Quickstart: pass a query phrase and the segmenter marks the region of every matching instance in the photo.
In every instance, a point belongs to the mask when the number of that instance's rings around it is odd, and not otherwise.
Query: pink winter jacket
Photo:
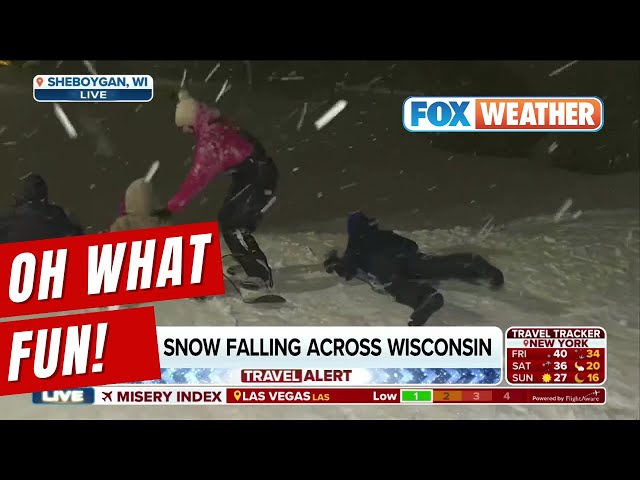
[[[253,153],[254,145],[240,133],[236,128],[231,126],[218,116],[218,112],[204,104],[200,104],[194,127],[194,133],[197,139],[192,166],[179,190],[168,203],[167,208],[173,213],[179,212],[184,208],[213,180],[222,173],[229,171],[241,163]]]

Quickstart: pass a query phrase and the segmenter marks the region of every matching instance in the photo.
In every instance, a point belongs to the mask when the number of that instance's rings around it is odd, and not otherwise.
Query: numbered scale
[[[568,404],[601,405],[606,402],[606,392],[604,388],[563,387],[533,388],[448,388],[394,387],[313,387],[304,388],[274,387],[232,387],[177,385],[167,386],[153,385],[116,386],[94,387],[90,393],[91,403],[98,405],[211,405],[219,404],[248,405],[287,405],[302,404],[325,405],[347,404],[352,405],[406,405],[467,404],[549,405]]]
[[[506,382],[511,385],[543,386],[560,385],[592,386],[605,384],[606,378],[606,349],[607,339],[605,330],[599,327],[513,327],[506,330],[505,339]]]
[[[243,388],[227,389],[226,399],[228,403],[279,403],[267,391],[279,390],[289,392],[309,393],[306,399],[297,398],[289,396],[290,403],[339,404],[360,404],[364,405],[381,404],[397,404],[401,405],[414,404],[542,404],[605,404],[605,388],[577,388],[573,387],[555,388],[459,388],[452,389],[440,388],[427,389],[423,388],[374,388],[370,387],[352,388],[323,388],[317,387],[306,389],[264,389],[260,388],[250,389]],[[261,391],[268,395],[260,395]]]

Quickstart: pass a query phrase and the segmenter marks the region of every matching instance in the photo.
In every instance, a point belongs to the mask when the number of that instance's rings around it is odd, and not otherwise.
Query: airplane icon
[[[110,402],[112,401],[111,397],[112,393],[111,391],[106,391],[108,392],[102,392],[102,400],[103,402],[107,401]]]

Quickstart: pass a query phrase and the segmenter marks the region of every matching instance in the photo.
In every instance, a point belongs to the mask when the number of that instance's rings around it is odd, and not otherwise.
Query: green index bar
[[[432,402],[432,390],[401,390],[401,402]]]

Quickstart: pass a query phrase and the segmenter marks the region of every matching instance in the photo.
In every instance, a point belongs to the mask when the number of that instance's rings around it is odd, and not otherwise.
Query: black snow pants
[[[246,159],[232,174],[232,184],[219,212],[218,219],[223,238],[235,260],[241,265],[248,277],[260,278],[269,286],[273,286],[273,276],[266,257],[253,236],[263,217],[276,200],[276,190],[278,182],[278,172],[274,161],[265,155],[255,155]]]
[[[469,253],[461,253],[437,256],[418,253],[414,255],[397,257],[381,256],[377,257],[372,264],[372,274],[383,283],[386,291],[398,302],[414,309],[409,325],[423,325],[435,311],[439,310],[444,304],[443,296],[428,282],[437,280],[456,279],[472,281],[482,279],[489,280],[492,285],[499,286],[503,284],[504,280],[502,272],[481,256]]]

